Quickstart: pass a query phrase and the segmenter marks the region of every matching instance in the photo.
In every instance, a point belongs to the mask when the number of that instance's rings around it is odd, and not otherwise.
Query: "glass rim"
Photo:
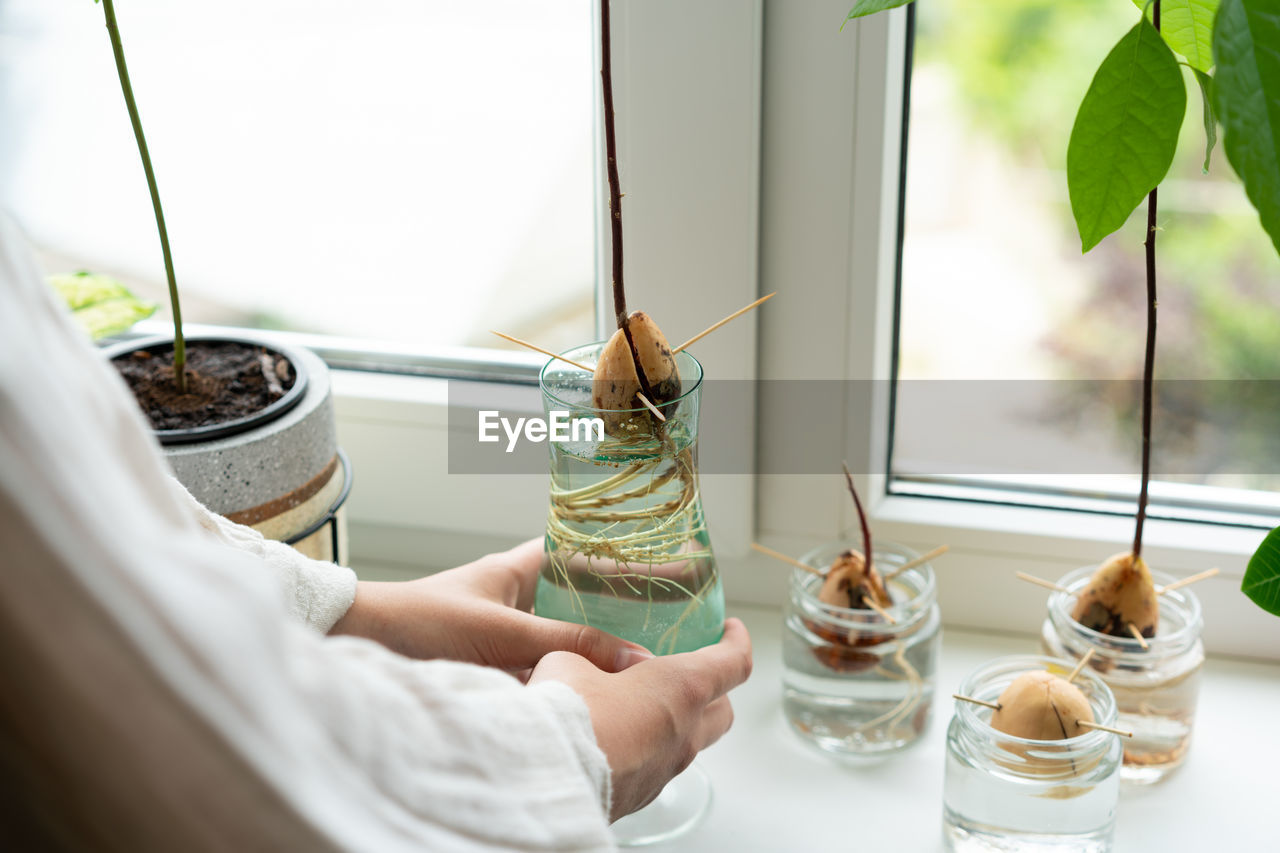
[[[1088,730],[1083,734],[1069,738],[1045,740],[1020,737],[1000,731],[979,716],[979,705],[956,698],[956,715],[972,730],[989,736],[993,739],[1019,746],[1056,747],[1064,753],[1053,758],[1068,758],[1080,752],[1090,752],[1120,735],[1096,729]],[[1039,669],[1052,671],[1052,667],[1062,668],[1064,674],[1069,674],[1074,667],[1074,663],[1065,659],[1046,655],[1021,654],[1004,656],[992,659],[972,670],[961,683],[958,693],[973,698],[977,688],[984,682],[1007,671],[1019,670],[1027,672]],[[1094,722],[1102,725],[1114,726],[1118,716],[1118,707],[1113,693],[1104,680],[1085,666],[1075,678],[1090,681],[1094,694],[1100,698],[1103,718]]]
[[[540,392],[550,400],[576,412],[591,413],[635,413],[650,412],[649,408],[644,406],[624,409],[604,409],[572,403],[562,399],[548,387],[547,374],[551,366],[562,359],[553,357],[548,359],[539,372],[538,383]],[[698,372],[691,386],[677,397],[659,404],[654,405],[660,412],[668,407],[674,408],[699,390],[703,382],[705,372],[697,358],[687,351],[682,350],[678,353],[673,353],[673,357],[686,356]],[[562,351],[557,355],[566,358],[572,358],[575,352],[596,347],[603,348],[609,341],[603,340],[573,347]],[[685,378],[681,377],[682,384]]]
[[[1058,579],[1057,583],[1068,592],[1051,591],[1048,601],[1049,618],[1060,630],[1064,628],[1098,648],[1102,653],[1114,656],[1119,654],[1141,656],[1149,659],[1160,654],[1173,654],[1181,651],[1193,644],[1202,630],[1202,612],[1200,602],[1191,589],[1183,587],[1158,597],[1158,603],[1167,602],[1171,605],[1180,605],[1184,613],[1184,623],[1178,630],[1145,638],[1146,648],[1136,638],[1129,636],[1117,636],[1100,632],[1081,624],[1071,617],[1069,604],[1075,601],[1078,593],[1099,566],[1091,565],[1075,569]],[[1158,587],[1175,582],[1179,578],[1150,569],[1153,580]]]

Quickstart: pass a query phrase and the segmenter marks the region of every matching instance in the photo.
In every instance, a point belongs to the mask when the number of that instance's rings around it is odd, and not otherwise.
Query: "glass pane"
[[[1145,206],[1120,230],[1083,257],[1068,200],[1065,173],[1067,143],[1078,106],[1100,61],[1139,17],[1135,4],[1105,0],[931,0],[917,4],[911,88],[899,360],[905,395],[916,394],[913,419],[900,405],[895,426],[895,472],[902,474],[948,473],[936,457],[940,411],[922,418],[931,401],[947,399],[916,380],[1025,380],[1012,390],[985,383],[970,386],[950,405],[990,408],[946,428],[973,430],[978,436],[952,436],[957,446],[992,435],[1026,457],[1020,463],[959,472],[1054,477],[1045,487],[1062,487],[1061,475],[1082,475],[1073,487],[1097,495],[1134,493],[1139,460],[1138,385],[1093,380],[1134,380],[1142,375],[1146,302],[1144,260]],[[1280,377],[1280,261],[1219,148],[1204,175],[1205,139],[1200,91],[1188,72],[1187,112],[1174,165],[1160,189],[1158,252],[1159,324],[1153,468],[1165,482],[1242,489],[1280,489],[1274,413],[1259,427],[1260,400],[1275,399]],[[1163,489],[1186,505],[1186,488]]]
[[[486,4],[385,0],[351,4],[320,0],[229,0],[212,5],[154,0],[118,0],[116,7],[134,88],[161,189],[186,320],[366,337],[415,345],[503,345],[487,331],[498,328],[554,348],[590,339],[593,325],[594,235],[593,145],[594,71],[591,6],[575,0],[489,0]],[[113,64],[101,6],[82,0],[4,0],[0,7],[0,202],[18,216],[52,272],[83,268],[112,273],[159,301],[164,301],[164,272],[147,190]]]

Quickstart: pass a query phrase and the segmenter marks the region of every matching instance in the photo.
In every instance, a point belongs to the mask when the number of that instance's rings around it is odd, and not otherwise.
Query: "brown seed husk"
[[[1013,681],[1001,694],[997,702],[1001,707],[993,713],[990,723],[993,728],[1010,735],[1023,738],[1041,740],[1060,740],[1086,733],[1088,729],[1079,725],[1079,721],[1095,722],[1089,701],[1077,687],[1059,676],[1040,670],[1025,673]]]
[[[863,554],[855,550],[846,550],[838,556],[826,574],[818,595],[819,601],[832,606],[857,609],[871,609],[866,603],[868,599],[885,608],[892,606],[892,602],[879,573],[874,566],[868,566]]]
[[[1092,576],[1087,586],[1077,598],[1072,615],[1077,622],[1095,631],[1118,637],[1133,637],[1128,625],[1133,624],[1145,638],[1155,637],[1158,624],[1159,610],[1155,588],[1149,569],[1141,558],[1135,560],[1131,553],[1124,552],[1109,558]]]
[[[652,403],[657,407],[680,397],[681,382],[673,354],[665,337],[654,321],[643,311],[632,311],[627,321],[638,358],[638,366],[652,393]]]

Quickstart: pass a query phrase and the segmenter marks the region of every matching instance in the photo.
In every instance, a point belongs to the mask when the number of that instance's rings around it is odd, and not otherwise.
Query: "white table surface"
[[[731,695],[736,717],[731,732],[697,759],[713,780],[714,798],[708,817],[694,830],[679,839],[646,849],[658,851],[801,851],[815,853],[844,850],[942,851],[941,820],[945,733],[954,702],[950,696],[970,670],[993,657],[1038,652],[1036,639],[944,630],[933,717],[925,736],[905,752],[872,764],[845,764],[806,744],[788,728],[781,709],[780,612],[776,609],[738,606],[729,611],[745,621],[753,639],[756,664],[750,681]],[[1191,749],[1186,764],[1158,786],[1123,789],[1118,812],[1115,851],[1280,851],[1280,666],[1211,657],[1205,664]]]

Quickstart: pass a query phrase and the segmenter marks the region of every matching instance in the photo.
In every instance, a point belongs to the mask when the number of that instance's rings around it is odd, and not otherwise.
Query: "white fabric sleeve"
[[[166,464],[122,381],[54,301],[15,227],[0,214],[0,498],[13,510],[0,517],[0,540],[40,545],[14,552],[48,554],[49,566],[11,566],[0,547],[2,576],[20,578],[58,571],[86,592],[126,637],[138,655],[231,749],[305,819],[344,850],[611,850],[607,822],[610,793],[608,764],[596,743],[584,701],[564,685],[524,686],[505,673],[460,663],[411,661],[358,637],[326,637],[289,616],[292,610],[321,627],[345,599],[348,579],[312,594],[307,605],[290,599],[268,569],[275,547],[214,523],[176,499]],[[292,563],[299,587],[330,576],[304,564]],[[56,644],[59,631],[52,625],[41,641]],[[23,709],[38,720],[40,708]]]
[[[236,523],[208,510],[172,475],[168,481],[176,500],[183,504],[202,527],[226,544],[257,557],[278,581],[291,615],[323,633],[328,632],[347,611],[354,601],[357,583],[356,575],[351,569],[329,562],[308,558],[289,545],[265,538],[261,533],[248,526]]]

